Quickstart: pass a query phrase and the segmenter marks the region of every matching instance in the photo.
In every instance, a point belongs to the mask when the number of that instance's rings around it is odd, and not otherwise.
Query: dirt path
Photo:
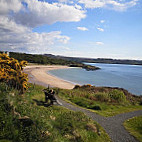
[[[76,111],[80,111],[84,113],[92,119],[99,123],[105,130],[108,134],[113,142],[138,142],[133,136],[128,133],[128,131],[126,131],[123,125],[123,122],[126,120],[135,116],[139,116],[142,115],[142,110],[136,111],[131,112],[127,113],[120,114],[112,117],[104,117],[97,114],[88,110],[78,107],[75,106],[68,103],[64,101],[58,97],[57,97],[59,101],[63,104],[63,106],[71,110]]]

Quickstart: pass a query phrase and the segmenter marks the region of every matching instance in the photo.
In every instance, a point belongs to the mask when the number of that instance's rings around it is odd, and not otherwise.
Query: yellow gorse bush
[[[5,54],[0,54],[0,82],[4,82],[8,85],[17,89],[20,90],[21,93],[25,93],[23,92],[26,91],[28,87],[28,75],[22,72],[23,70],[23,66],[24,68],[27,64],[27,61],[23,61],[19,62],[19,61],[13,58],[11,58]]]

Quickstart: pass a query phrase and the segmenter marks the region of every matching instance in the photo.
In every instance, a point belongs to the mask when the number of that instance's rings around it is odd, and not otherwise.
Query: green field
[[[141,142],[142,142],[142,116],[138,116],[140,117],[136,117],[129,119],[126,121],[124,123],[125,128],[135,137]]]
[[[85,86],[79,87],[78,87],[72,90],[58,89],[57,89],[59,97],[69,102],[84,108],[89,109],[101,115],[106,116],[112,116],[118,114],[132,111],[136,110],[140,110],[142,109],[142,105],[140,105],[140,104],[142,97],[136,96],[134,96],[130,94],[125,90],[116,89],[104,87],[98,87],[83,85]]]
[[[45,142],[83,142],[109,142],[110,140],[108,136],[105,132],[102,127],[98,124],[87,117],[87,116],[80,112],[74,112],[60,106],[49,106],[44,103],[44,93],[42,92],[43,86],[37,86],[31,85],[27,92],[23,95],[19,95],[17,90],[7,88],[5,84],[1,83],[0,86],[0,122],[1,120],[0,129],[0,142],[38,142],[40,141]]]

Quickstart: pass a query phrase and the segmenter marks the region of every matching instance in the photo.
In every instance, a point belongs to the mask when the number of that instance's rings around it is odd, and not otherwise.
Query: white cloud
[[[29,31],[30,29],[22,25],[16,24],[15,21],[9,19],[8,17],[4,16],[0,16],[0,34],[5,33],[5,34],[14,32],[15,33],[22,33],[26,31]]]
[[[70,51],[70,48],[65,46],[59,46],[59,50],[62,49],[64,51]]]
[[[30,27],[36,27],[45,24],[52,24],[58,22],[77,22],[86,17],[85,11],[80,9],[78,4],[77,9],[76,7],[72,5],[69,5],[61,3],[53,3],[51,4],[47,2],[43,2],[36,0],[25,0],[25,1],[27,4],[26,11],[17,13],[14,18],[15,18],[16,22],[17,22]]]
[[[96,45],[104,45],[104,43],[102,42],[96,42]]]
[[[88,31],[89,30],[85,27],[77,27],[78,30],[84,31]]]
[[[86,8],[93,8],[91,9],[96,8],[103,8],[112,9],[118,11],[124,11],[131,7],[135,6],[139,0],[129,0],[129,2],[118,1],[114,0],[79,0],[79,3],[84,4]]]
[[[65,44],[70,40],[70,38],[61,34],[61,31],[57,31],[46,33],[42,33],[32,32],[32,29],[29,28],[25,26],[18,24],[17,24],[12,20],[11,20],[6,17],[2,17],[1,15],[2,21],[0,21],[0,42],[1,50],[6,50],[13,51],[11,50],[18,51],[23,51],[27,52],[28,51],[33,53],[35,52],[37,53],[46,52],[53,46],[51,45]]]
[[[102,28],[97,28],[99,31],[104,32],[104,29]]]
[[[57,0],[62,3],[67,2],[69,1],[67,0]]]
[[[105,23],[105,20],[101,20],[100,23]]]
[[[73,4],[74,2],[75,1],[67,0],[57,0],[61,3],[66,3]]]
[[[10,10],[14,12],[18,12],[22,7],[21,0],[0,0],[0,14],[7,14]]]
[[[70,39],[70,37],[63,35],[62,35],[61,31],[52,31],[48,33],[40,33],[34,32],[32,31],[34,27],[46,24],[51,24],[57,22],[77,22],[86,17],[85,11],[80,9],[82,8],[78,5],[69,5],[61,3],[52,3],[44,2],[36,0],[0,0],[0,44],[1,50],[15,51],[37,53],[46,52],[50,50],[55,50],[57,46],[64,46],[64,44],[67,44]]]
[[[79,0],[79,3],[84,4],[86,8],[94,8],[103,7],[105,4],[105,2],[100,0]]]
[[[79,5],[75,4],[75,8],[80,9],[81,9],[83,8]]]

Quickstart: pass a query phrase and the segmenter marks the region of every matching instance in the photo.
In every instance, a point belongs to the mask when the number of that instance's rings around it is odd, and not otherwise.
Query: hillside
[[[87,70],[87,71],[101,69],[99,68],[94,66],[88,65],[86,65],[82,63],[79,61],[73,61],[65,59],[59,58],[61,59],[57,58],[54,58],[54,56],[49,56],[49,57],[45,55],[31,54],[22,53],[10,52],[10,57],[12,57],[20,61],[25,60],[29,62],[30,63],[44,64],[53,65],[66,65],[70,67],[80,67]]]
[[[26,93],[22,95],[18,95],[18,90],[6,87],[5,83],[0,83],[0,115],[1,113],[0,122],[1,120],[0,128],[0,141],[7,142],[54,142],[85,142],[109,142],[110,140],[108,136],[100,125],[95,122],[89,118],[81,112],[74,112],[67,109],[63,107],[54,105],[55,106],[49,107],[44,101],[44,95],[42,91],[45,88],[41,86],[35,86],[31,84],[30,87]]]
[[[14,52],[10,52],[10,56],[19,60],[20,61],[24,59],[25,60],[29,62],[30,63],[47,64],[52,64],[50,65],[55,64],[66,65],[70,66],[71,65],[80,64],[77,66],[85,65],[81,63],[84,63],[82,62],[93,63],[98,63],[115,64],[121,64],[138,65],[142,65],[142,60],[135,60],[123,59],[119,59],[103,58],[89,58],[73,57],[69,57],[56,55],[50,54],[30,54]],[[0,51],[1,54],[3,52],[1,51]],[[97,69],[99,68],[95,68],[93,69]]]
[[[93,58],[95,59],[91,58],[87,58],[73,57],[58,56],[57,56],[50,54],[44,54],[48,57],[51,57],[55,59],[64,59],[69,61],[82,62],[95,63],[99,63],[114,64],[123,64],[138,65],[142,65],[142,60],[132,60],[124,59],[126,60],[122,59],[117,59],[103,58]]]

